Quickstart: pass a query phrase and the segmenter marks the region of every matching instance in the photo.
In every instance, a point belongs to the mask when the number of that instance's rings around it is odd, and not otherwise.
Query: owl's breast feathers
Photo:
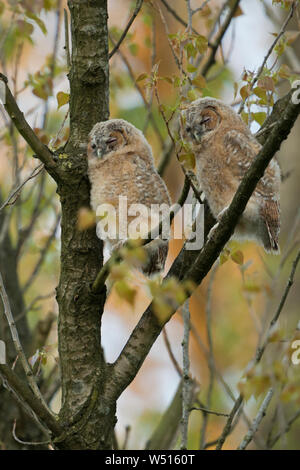
[[[138,203],[145,204],[148,208],[152,204],[159,204],[163,203],[170,204],[170,201],[167,189],[164,183],[160,178],[153,166],[144,162],[146,161],[134,152],[130,152],[125,154],[118,154],[117,151],[115,155],[102,161],[98,161],[96,167],[89,171],[89,175],[91,183],[91,201],[94,211],[100,204],[109,203],[117,207],[119,203],[119,196],[126,196],[128,205]]]

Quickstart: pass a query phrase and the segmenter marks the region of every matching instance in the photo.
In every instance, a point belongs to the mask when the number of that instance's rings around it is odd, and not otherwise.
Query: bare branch
[[[259,79],[269,58],[278,42],[283,35],[291,18],[294,15],[296,7],[296,2],[294,1],[284,22],[278,34],[269,49],[260,67],[255,76],[251,82],[250,87],[250,91],[252,91],[255,85]],[[239,113],[241,113],[244,107],[244,102],[242,102],[239,109]]]
[[[23,114],[20,110],[8,86],[8,80],[4,75],[0,73],[0,79],[5,85],[6,94],[5,95],[5,102],[4,106],[11,119],[20,133],[31,148],[37,155],[40,160],[44,163],[47,168],[54,168],[56,165],[51,152],[48,147],[41,142],[32,129],[26,120]]]
[[[51,440],[44,441],[40,442],[30,442],[24,441],[18,438],[16,434],[16,420],[14,420],[12,432],[13,436],[16,441],[17,442],[23,445],[29,445],[34,446],[50,444],[51,442]]]
[[[258,429],[260,424],[266,413],[266,411],[269,405],[274,393],[273,389],[269,389],[258,412],[256,417],[255,418],[251,427],[238,447],[237,450],[245,450],[246,448],[253,439],[254,436]]]
[[[271,321],[268,329],[266,334],[266,338],[263,344],[257,349],[255,357],[255,364],[257,364],[260,360],[269,342],[269,336],[274,326],[277,322],[284,306],[290,290],[294,282],[294,278],[295,274],[300,258],[300,251],[299,251],[296,258],[293,263],[292,268],[286,287],[275,314]]]
[[[61,434],[62,429],[55,416],[47,410],[38,398],[34,395],[26,384],[12,371],[8,365],[0,364],[0,374],[11,388],[20,396],[33,411],[44,424],[57,436]]]
[[[291,427],[294,423],[300,416],[300,410],[298,410],[287,422],[285,426],[284,430],[280,431],[275,435],[273,439],[271,439],[268,447],[270,448],[274,447],[274,446],[281,437],[289,431]]]
[[[41,164],[37,166],[25,180],[15,189],[12,192],[3,204],[1,205],[0,210],[1,211],[8,205],[13,205],[19,196],[21,190],[27,182],[39,175],[44,167],[44,165],[42,162]],[[11,200],[14,199],[13,201]]]
[[[231,432],[232,424],[234,418],[237,413],[238,412],[244,398],[240,395],[237,399],[231,412],[229,416],[225,426],[216,446],[216,450],[221,450],[225,441],[227,437],[230,433]]]
[[[190,320],[189,299],[183,305],[182,311],[184,326],[184,332],[182,344],[183,361],[182,382],[182,408],[181,431],[181,450],[187,450],[188,432],[188,427],[190,411],[190,403],[192,383],[189,370],[190,367],[189,352]]]
[[[4,312],[10,329],[12,338],[16,351],[19,356],[25,373],[29,384],[33,392],[37,398],[41,402],[41,406],[42,406],[46,409],[49,414],[52,414],[39,390],[32,372],[22,347],[19,337],[18,333],[10,306],[9,300],[4,286],[3,279],[0,272],[0,293],[2,300],[4,308]]]
[[[207,414],[212,414],[221,417],[229,417],[229,414],[227,413],[218,412],[213,410],[210,410],[204,407],[193,407],[189,410],[192,411],[202,411],[204,415]],[[206,443],[204,447],[205,449],[206,445]]]
[[[230,9],[222,25],[219,30],[214,42],[211,46],[208,56],[206,57],[200,65],[200,73],[205,77],[211,67],[215,62],[215,57],[218,49],[227,30],[236,12],[240,2],[240,0],[234,0],[231,4]]]
[[[125,38],[131,26],[139,12],[142,6],[143,2],[143,0],[137,0],[135,8],[133,14],[130,19],[120,38],[117,43],[109,54],[109,59],[113,56],[118,49]]]
[[[67,65],[68,69],[70,69],[71,63],[70,46],[69,41],[69,29],[68,14],[66,9],[64,9],[64,20],[65,38],[65,45],[64,47],[66,51],[66,55]]]
[[[54,226],[45,244],[40,253],[39,259],[38,260],[31,274],[25,283],[22,292],[25,293],[32,284],[38,274],[51,245],[52,242],[55,238],[56,233],[59,225],[60,223],[60,215],[58,215],[55,222]]]

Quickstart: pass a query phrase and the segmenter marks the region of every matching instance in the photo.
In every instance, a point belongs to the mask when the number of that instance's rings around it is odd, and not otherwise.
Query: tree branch
[[[44,163],[47,168],[54,168],[56,165],[51,152],[47,146],[43,144],[34,132],[26,120],[23,114],[19,108],[8,86],[8,80],[6,76],[0,73],[0,79],[5,85],[5,101],[4,106],[8,114],[15,125],[19,132],[31,148],[37,155],[40,160]]]
[[[62,429],[56,418],[44,407],[39,399],[35,397],[27,385],[11,370],[9,366],[4,364],[0,364],[0,374],[17,395],[21,397],[43,423],[57,436],[61,434]]]
[[[240,2],[240,0],[234,0],[226,17],[223,24],[218,32],[217,36],[214,42],[211,46],[208,56],[203,60],[202,64],[200,64],[200,73],[205,77],[210,68],[215,62],[215,58],[217,51],[226,32],[236,12]]]
[[[137,0],[135,9],[134,10],[133,14],[130,19],[120,38],[117,43],[109,54],[109,59],[113,56],[118,49],[121,44],[126,37],[127,34],[131,26],[139,12],[142,6],[143,2],[143,0]]]
[[[251,427],[245,436],[243,440],[240,445],[239,445],[237,450],[245,450],[246,448],[253,439],[254,436],[257,431],[260,424],[266,413],[266,411],[269,405],[274,393],[273,389],[271,388],[267,393],[259,410],[253,422]]]

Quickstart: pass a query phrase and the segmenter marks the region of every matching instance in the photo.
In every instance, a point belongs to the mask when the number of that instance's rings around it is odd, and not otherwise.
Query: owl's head
[[[190,142],[195,145],[199,144],[203,141],[213,136],[220,126],[225,126],[229,118],[232,126],[233,124],[240,125],[242,122],[239,117],[230,106],[226,105],[219,100],[209,97],[205,97],[194,101],[185,109],[181,113],[180,119],[181,127],[181,135],[184,140]]]
[[[91,159],[95,159],[102,160],[121,153],[130,152],[131,150],[140,151],[145,150],[152,155],[150,147],[142,132],[130,123],[122,119],[112,119],[107,121],[96,123],[89,135],[88,150],[88,157]]]

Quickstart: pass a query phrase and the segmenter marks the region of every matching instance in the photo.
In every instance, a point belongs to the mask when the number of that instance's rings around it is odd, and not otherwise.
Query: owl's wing
[[[261,148],[261,146],[251,134],[246,135],[236,130],[230,130],[224,134],[224,144],[226,151],[227,158],[225,162],[229,165],[233,175],[240,179],[243,177],[246,172],[249,168],[253,160],[259,152]]]
[[[265,248],[277,252],[279,251],[278,239],[280,224],[280,216],[279,201],[270,199],[264,199],[260,209],[260,212],[263,218],[268,232],[270,245]]]
[[[280,225],[279,189],[280,177],[280,171],[279,166],[275,161],[271,161],[265,172],[263,177],[259,181],[253,195],[260,195],[260,213],[265,224],[269,240],[268,246],[264,246],[268,250],[279,251],[278,240]],[[229,154],[233,160],[231,166],[232,171],[234,175],[241,179],[249,168],[253,160],[260,151],[261,146],[251,134],[246,136],[239,132],[234,130],[229,130],[224,137]]]

